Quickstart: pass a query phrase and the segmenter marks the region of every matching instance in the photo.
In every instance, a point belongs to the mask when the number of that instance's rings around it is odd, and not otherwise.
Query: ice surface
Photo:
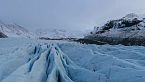
[[[8,38],[6,39],[0,39],[0,82],[144,82],[145,80],[145,47],[141,46],[133,46],[113,45],[85,45],[73,42],[61,41],[47,41],[30,39],[18,38]]]

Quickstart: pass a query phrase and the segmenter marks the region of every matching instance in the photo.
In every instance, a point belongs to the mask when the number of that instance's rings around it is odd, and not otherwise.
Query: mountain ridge
[[[0,21],[0,32],[1,32],[7,36],[10,37],[23,37],[28,38],[33,37],[33,33],[29,31],[25,28],[15,23],[9,24],[3,23],[5,22]]]

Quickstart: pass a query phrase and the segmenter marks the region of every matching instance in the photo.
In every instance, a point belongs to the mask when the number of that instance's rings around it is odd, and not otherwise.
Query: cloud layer
[[[94,25],[100,25],[107,21],[107,20],[114,19],[124,16],[125,14],[132,13],[145,14],[145,4],[144,6],[145,0],[1,0],[0,3],[0,19],[5,21],[9,21],[18,23],[28,28],[28,29],[47,28],[55,28],[72,29],[81,30],[92,29]]]

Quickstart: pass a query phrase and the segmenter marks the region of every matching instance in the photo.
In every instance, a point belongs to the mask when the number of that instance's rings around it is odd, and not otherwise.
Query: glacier
[[[61,41],[41,40],[37,39],[19,38],[2,38],[4,39],[0,39],[0,82],[144,82],[145,80],[145,47],[143,46],[135,46],[113,45],[107,45],[109,44],[103,45],[86,44],[82,44],[75,42]]]

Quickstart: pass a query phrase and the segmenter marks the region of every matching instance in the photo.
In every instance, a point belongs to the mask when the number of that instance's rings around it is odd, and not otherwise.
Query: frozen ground
[[[145,47],[141,46],[136,46],[110,45],[84,45],[77,43],[62,41],[46,41],[29,39],[19,38],[9,38],[5,39],[0,39],[0,82],[145,82]]]

